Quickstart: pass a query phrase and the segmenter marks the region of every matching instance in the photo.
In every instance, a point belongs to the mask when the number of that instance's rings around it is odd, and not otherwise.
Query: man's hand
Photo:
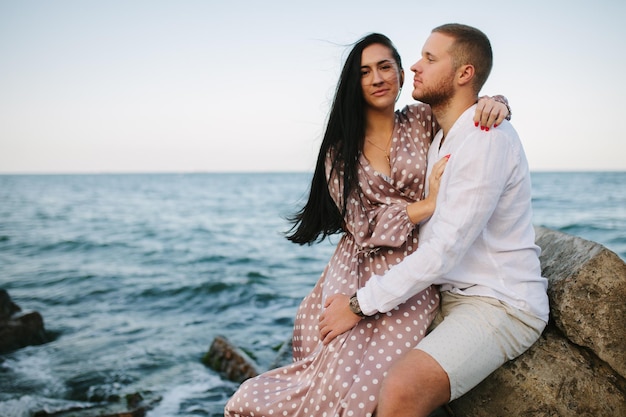
[[[362,318],[352,312],[349,307],[349,296],[342,294],[336,294],[327,298],[325,305],[325,309],[320,318],[319,326],[322,342],[326,345],[339,335],[354,327]]]

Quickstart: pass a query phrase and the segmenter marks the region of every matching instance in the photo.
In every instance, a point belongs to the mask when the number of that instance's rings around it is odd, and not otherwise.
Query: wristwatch
[[[355,293],[349,300],[349,307],[352,312],[360,317],[366,317],[366,315],[362,312],[358,301],[357,294]]]

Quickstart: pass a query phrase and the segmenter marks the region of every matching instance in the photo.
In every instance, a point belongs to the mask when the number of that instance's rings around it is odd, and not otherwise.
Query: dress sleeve
[[[364,204],[356,205],[353,210],[349,210],[348,227],[352,228],[351,232],[354,236],[355,241],[362,247],[371,249],[381,247],[399,247],[405,244],[408,236],[417,226],[410,221],[406,209],[409,202],[399,199],[388,204],[373,204],[363,196],[361,197],[366,199]]]
[[[363,167],[359,167],[359,174],[360,189],[353,190],[350,195],[344,220],[344,230],[352,236],[357,244],[364,249],[375,249],[381,247],[399,247],[404,244],[409,236],[417,226],[411,222],[406,210],[406,206],[416,200],[398,192],[390,193],[390,184],[378,175],[365,175]],[[337,207],[341,210],[343,206],[343,173],[336,170],[331,173],[330,166],[330,158],[327,154],[327,161],[326,165],[329,191]]]

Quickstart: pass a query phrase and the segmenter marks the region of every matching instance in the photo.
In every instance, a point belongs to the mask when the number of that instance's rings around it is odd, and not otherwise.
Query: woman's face
[[[401,87],[401,82],[403,75],[403,70],[399,68],[389,48],[380,44],[372,44],[363,50],[361,58],[361,83],[365,102],[367,106],[379,110],[394,109],[396,100]]]

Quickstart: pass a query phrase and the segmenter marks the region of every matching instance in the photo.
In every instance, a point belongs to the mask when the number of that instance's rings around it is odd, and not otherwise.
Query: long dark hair
[[[328,236],[342,231],[349,194],[359,186],[357,176],[359,156],[362,151],[366,123],[365,106],[361,81],[361,59],[363,50],[373,44],[380,44],[390,49],[398,68],[402,68],[400,55],[390,39],[381,34],[375,33],[366,36],[355,43],[344,64],[329,115],[326,129],[319,152],[310,188],[308,200],[302,209],[289,219],[293,225],[286,237],[291,241],[300,244],[310,244],[322,241]],[[342,207],[338,208],[330,194],[326,173],[326,162],[327,154],[332,155],[331,173],[330,178],[342,172],[341,182],[343,186],[342,199]]]

